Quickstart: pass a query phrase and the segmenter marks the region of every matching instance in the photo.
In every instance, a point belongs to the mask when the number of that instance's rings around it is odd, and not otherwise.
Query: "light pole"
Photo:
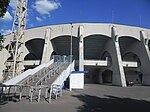
[[[73,52],[71,51],[73,51],[72,47],[73,49],[72,45],[73,41],[72,36],[72,30],[73,26],[72,23],[70,23],[71,27],[71,36],[70,49],[70,54],[71,58],[70,59],[70,64],[72,62],[72,58]]]

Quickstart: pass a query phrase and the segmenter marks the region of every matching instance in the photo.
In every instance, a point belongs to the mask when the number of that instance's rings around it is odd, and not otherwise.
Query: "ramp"
[[[31,102],[36,94],[37,98],[37,101],[40,102],[41,96],[43,96],[44,95],[40,93],[45,93],[44,97],[49,99],[49,102],[51,102],[52,97],[56,97],[54,98],[57,99],[57,96],[60,95],[61,92],[59,91],[62,91],[62,87],[63,83],[66,79],[69,76],[70,72],[74,70],[74,62],[70,61],[72,60],[72,57],[68,56],[69,57],[59,56],[54,57],[49,63],[40,65],[32,70],[28,70],[20,75],[4,83],[5,87],[7,86],[9,95],[10,93],[10,89],[14,87],[13,92],[16,92],[18,89],[19,95],[19,99],[21,100],[23,95],[27,96]],[[56,87],[57,84],[57,89]],[[49,93],[49,98],[48,96]],[[55,92],[54,90],[55,88]]]

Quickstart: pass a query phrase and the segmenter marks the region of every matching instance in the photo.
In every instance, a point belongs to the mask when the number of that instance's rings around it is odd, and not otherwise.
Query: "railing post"
[[[29,94],[30,100],[32,102],[33,93],[33,89],[34,88],[30,87],[30,94],[29,92],[30,96]]]
[[[46,99],[47,97],[48,93],[47,95],[48,91],[48,87],[46,87],[45,94],[46,92],[45,97]]]
[[[39,89],[38,98],[38,102],[40,102],[41,92],[41,86]]]
[[[52,87],[51,85],[50,92],[49,99],[49,103],[51,103],[51,99],[52,91]]]
[[[23,99],[22,98],[22,90],[23,88],[21,84],[19,87],[20,94],[19,92],[19,100]]]

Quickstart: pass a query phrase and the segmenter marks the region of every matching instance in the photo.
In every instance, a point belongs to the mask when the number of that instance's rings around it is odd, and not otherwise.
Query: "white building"
[[[145,85],[150,85],[150,45],[149,41],[150,37],[150,29],[148,29],[137,27],[122,25],[113,24],[93,23],[74,23],[72,24],[62,24],[46,26],[29,29],[25,31],[25,35],[24,40],[25,44],[23,44],[20,50],[23,52],[22,58],[25,69],[32,68],[42,63],[45,63],[49,61],[52,55],[70,55],[71,46],[72,44],[72,53],[77,61],[76,62],[76,70],[87,70],[89,71],[85,78],[87,83],[113,83],[111,84],[126,87],[126,81],[134,81],[135,83],[139,83]],[[7,50],[9,44],[13,35],[12,34],[5,36],[6,39],[4,44],[5,48],[0,53],[0,57],[1,61],[0,66],[0,78],[2,81],[2,75],[5,68],[4,64],[10,56]]]

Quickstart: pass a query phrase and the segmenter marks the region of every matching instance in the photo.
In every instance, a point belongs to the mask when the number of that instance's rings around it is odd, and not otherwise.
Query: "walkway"
[[[150,112],[150,87],[140,86],[136,86],[124,88],[112,86],[108,86],[96,84],[86,84],[84,90],[75,90],[70,92],[66,90],[63,92],[63,96],[57,99],[59,100],[55,101],[51,102],[53,103],[48,103],[44,101],[39,102],[41,103],[35,102],[29,102],[26,100],[22,100],[19,102],[10,102],[3,105],[0,105],[0,112],[50,112]]]

